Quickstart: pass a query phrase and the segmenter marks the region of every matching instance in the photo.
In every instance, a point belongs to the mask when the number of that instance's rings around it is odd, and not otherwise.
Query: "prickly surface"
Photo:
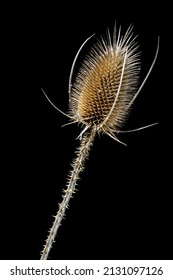
[[[86,159],[87,159],[89,152],[94,140],[95,135],[95,131],[90,131],[90,133],[87,132],[83,138],[82,139],[79,147],[76,152],[76,157],[73,161],[71,167],[72,165],[72,168],[68,177],[67,186],[67,187],[63,192],[63,199],[61,203],[59,204],[59,208],[57,213],[54,217],[54,222],[50,230],[49,229],[49,234],[45,242],[45,244],[42,252],[41,253],[41,259],[43,260],[47,259],[56,235],[59,227],[60,227],[62,219],[64,218],[66,209],[68,208],[70,199],[71,199],[73,194],[75,193],[77,182],[79,179],[79,175],[82,171],[84,168],[84,164]]]
[[[131,34],[128,32],[126,40],[120,40],[119,42],[101,41],[96,44],[91,50],[89,54],[85,59],[77,75],[72,88],[71,101],[70,107],[74,118],[80,122],[86,125],[102,128],[101,124],[104,123],[103,127],[104,131],[106,130],[111,133],[117,131],[122,125],[128,115],[130,102],[136,92],[139,76],[139,68],[140,64],[135,44],[127,44],[127,40]],[[125,56],[125,52],[127,54],[121,87],[116,103],[108,119],[104,122],[108,115],[114,103],[118,90]]]

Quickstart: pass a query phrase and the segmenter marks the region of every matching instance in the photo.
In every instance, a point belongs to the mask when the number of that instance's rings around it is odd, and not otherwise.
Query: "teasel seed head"
[[[139,78],[140,65],[139,52],[137,52],[138,46],[133,35],[131,25],[123,37],[120,36],[120,29],[117,37],[115,29],[112,40],[109,31],[108,31],[105,39],[101,38],[91,49],[89,53],[85,58],[77,74],[74,82],[71,88],[70,105],[70,115],[76,121],[83,124],[87,128],[95,129],[98,133],[103,132],[112,135],[120,130],[126,119],[129,113],[131,103],[137,90]]]
[[[121,36],[121,29],[120,27],[117,35],[115,24],[115,26],[112,39],[108,30],[106,38],[102,38],[95,43],[81,65],[73,83],[73,74],[77,58],[83,47],[93,35],[86,39],[79,49],[74,59],[70,73],[68,90],[69,92],[69,112],[67,114],[60,110],[49,98],[46,94],[42,88],[42,90],[46,98],[55,109],[67,117],[71,119],[71,121],[63,126],[70,124],[77,123],[81,124],[85,127],[77,138],[81,139],[85,131],[92,130],[96,133],[105,133],[115,140],[125,145],[126,145],[117,138],[117,133],[132,132],[147,128],[157,124],[158,122],[135,129],[123,131],[121,129],[129,114],[131,108],[136,98],[139,94],[148,78],[152,70],[157,58],[159,50],[160,37],[158,37],[158,42],[156,52],[152,63],[147,73],[140,86],[138,86],[140,69],[140,54],[138,51],[138,45],[132,31],[133,26],[130,26],[127,30],[124,36]]]

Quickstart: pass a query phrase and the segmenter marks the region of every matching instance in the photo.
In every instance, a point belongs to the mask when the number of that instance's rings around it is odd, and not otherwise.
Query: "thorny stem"
[[[71,198],[73,193],[75,193],[75,187],[80,173],[84,168],[84,164],[87,157],[89,153],[90,147],[92,146],[94,139],[95,135],[95,131],[94,130],[90,130],[90,132],[85,132],[81,140],[80,146],[77,149],[76,154],[76,158],[73,160],[72,165],[72,169],[69,175],[67,186],[67,188],[64,192],[63,199],[61,203],[59,205],[59,209],[55,217],[55,219],[50,231],[42,252],[41,253],[41,260],[45,260],[47,259],[53,243],[55,239],[58,229],[65,214],[65,211],[68,207],[70,199]]]

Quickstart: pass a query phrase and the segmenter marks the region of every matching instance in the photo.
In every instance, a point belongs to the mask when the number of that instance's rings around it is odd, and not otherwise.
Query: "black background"
[[[75,140],[81,131],[77,124],[61,128],[68,120],[54,109],[47,101],[41,90],[43,87],[51,100],[62,110],[68,112],[68,81],[71,65],[77,51],[85,39],[94,33],[99,35],[105,33],[107,27],[113,29],[115,21],[122,26],[123,34],[130,24],[134,24],[134,34],[138,34],[142,62],[141,77],[142,82],[154,58],[159,34],[161,39],[159,54],[156,64],[147,82],[136,101],[128,121],[123,129],[132,129],[159,121],[159,125],[139,132],[121,135],[119,139],[127,143],[125,147],[104,135],[96,139],[78,185],[78,191],[70,203],[70,208],[64,221],[50,255],[50,259],[170,259],[173,249],[172,234],[172,185],[170,173],[171,148],[170,133],[172,128],[166,129],[169,118],[170,95],[168,72],[170,52],[169,39],[165,33],[168,27],[167,23],[169,7],[156,5],[152,8],[151,3],[138,1],[138,3],[113,1],[97,2],[62,3],[58,1],[54,5],[50,3],[37,5],[28,4],[4,8],[1,39],[3,49],[1,57],[4,64],[1,76],[4,87],[1,94],[1,132],[1,158],[2,162],[1,201],[1,242],[0,259],[39,259],[41,250],[48,231],[53,221],[52,215],[56,213],[61,196],[75,151],[80,141]],[[79,58],[81,62],[85,48]],[[88,42],[89,48],[93,42]]]

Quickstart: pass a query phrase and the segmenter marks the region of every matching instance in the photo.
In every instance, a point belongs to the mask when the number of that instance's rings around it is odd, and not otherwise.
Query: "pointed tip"
[[[109,137],[116,141],[125,146],[127,146],[127,144],[121,141],[115,136],[114,136],[111,134],[107,132],[105,132]]]

